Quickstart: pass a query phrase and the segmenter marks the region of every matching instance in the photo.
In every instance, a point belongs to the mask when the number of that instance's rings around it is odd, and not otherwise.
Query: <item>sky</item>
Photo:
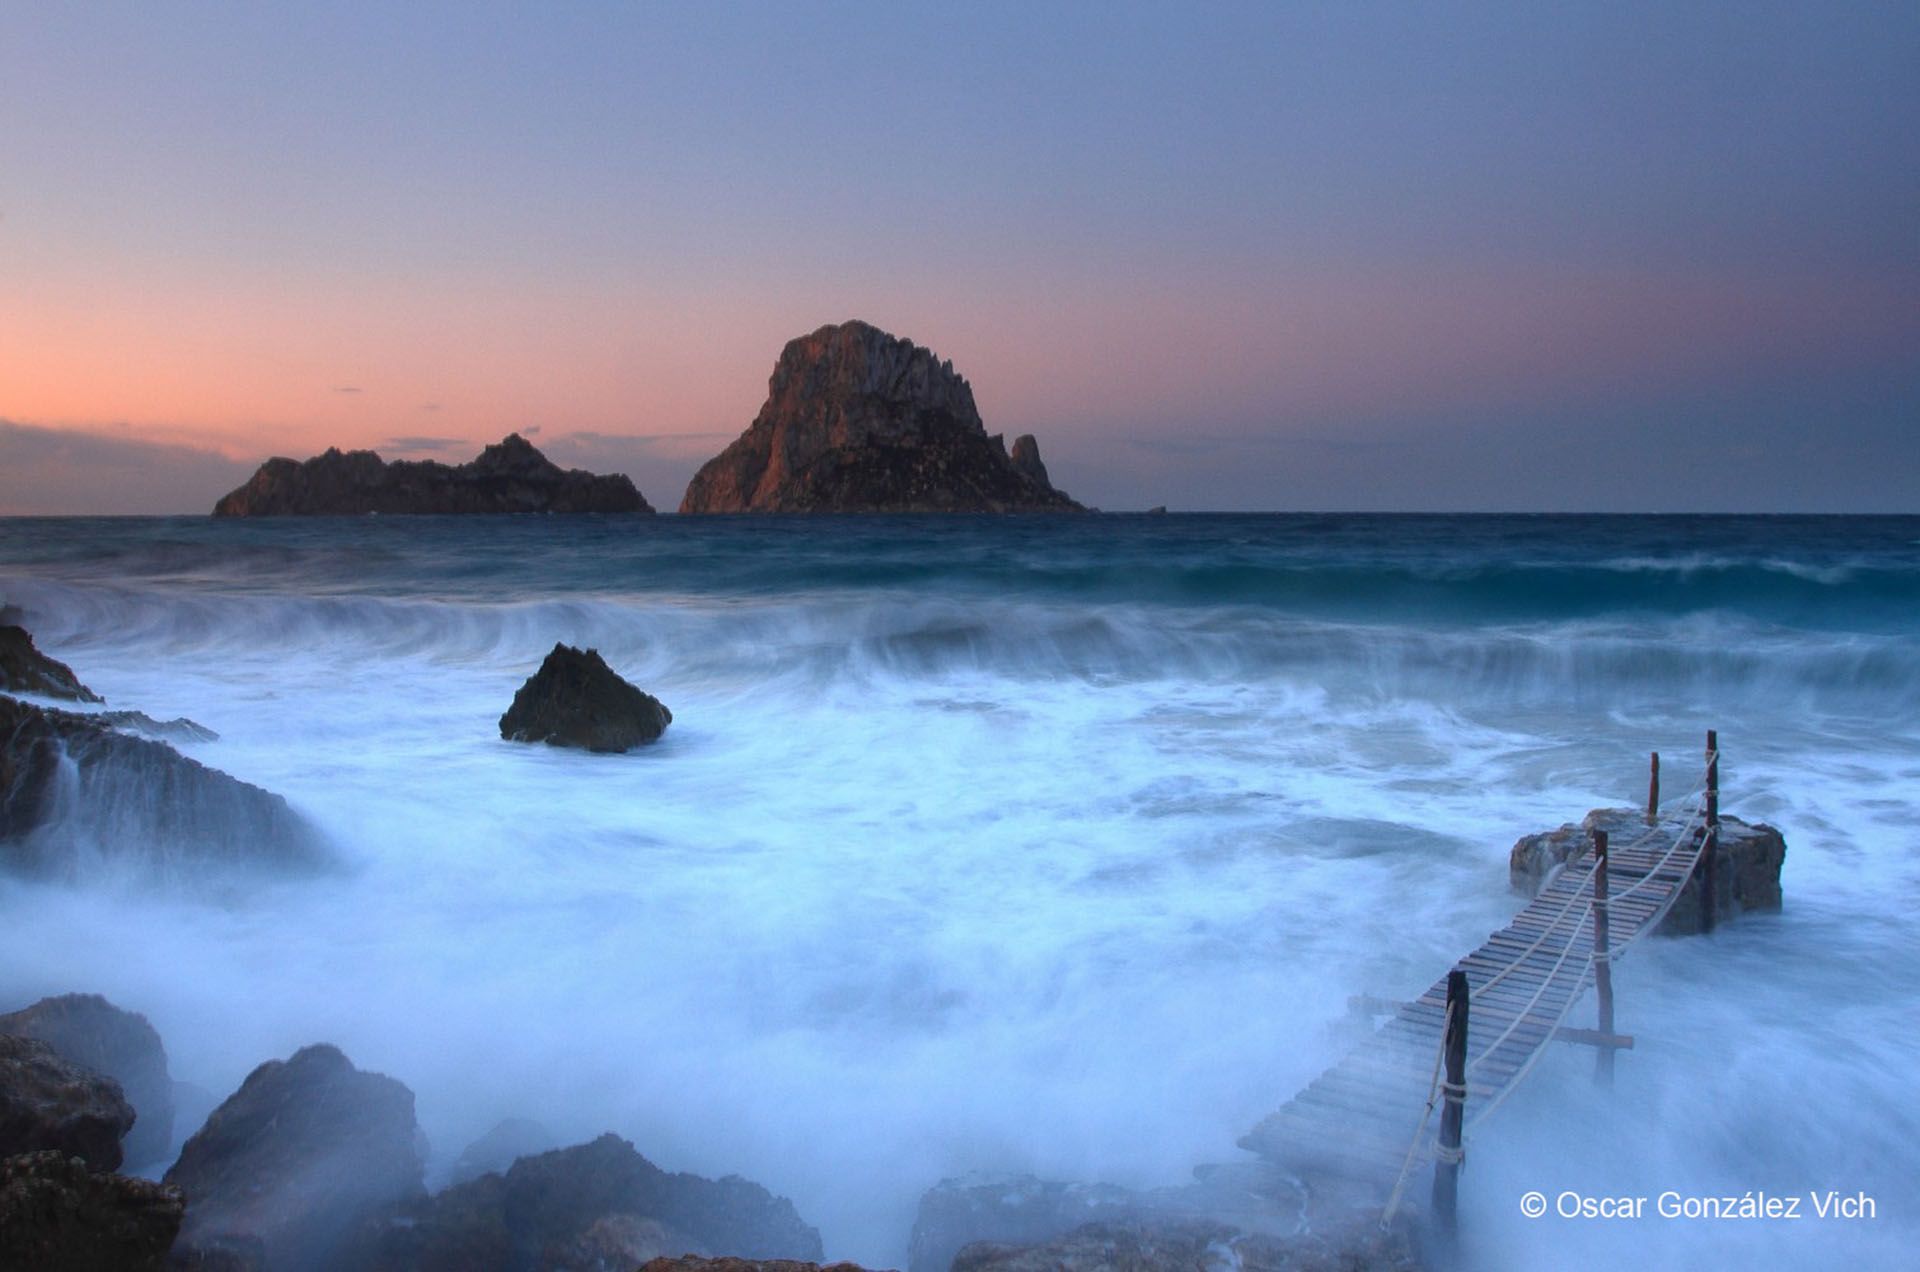
[[[752,420],[785,340],[856,316],[931,348],[968,377],[990,432],[1035,433],[1056,484],[1100,507],[1212,510],[1920,511],[1920,7],[1913,4],[955,4],[327,4],[13,5],[0,8],[0,513],[202,512],[269,455],[307,456],[332,445],[459,461],[516,428],[561,463],[629,473],[656,507],[674,508],[691,473]]]

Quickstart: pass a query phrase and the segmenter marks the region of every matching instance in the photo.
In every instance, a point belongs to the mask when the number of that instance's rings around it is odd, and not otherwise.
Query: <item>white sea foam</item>
[[[1641,1036],[1609,1101],[1588,1094],[1585,1052],[1556,1056],[1474,1147],[1463,1220],[1485,1267],[1580,1263],[1626,1250],[1622,1231],[1527,1223],[1516,1198],[1530,1186],[1865,1187],[1887,1197],[1878,1228],[1740,1234],[1738,1247],[1767,1262],[1830,1267],[1837,1248],[1871,1261],[1912,1236],[1920,1158],[1907,1089],[1920,1066],[1913,817],[1920,795],[1911,646],[1898,635],[1799,632],[1729,615],[1586,618],[1473,627],[1353,623],[1256,611],[859,590],[743,597],[598,592],[483,600],[63,582],[35,575],[9,585],[47,645],[115,705],[195,718],[222,734],[189,754],[286,796],[320,825],[355,869],[235,898],[137,887],[0,884],[0,987],[12,1000],[82,988],[147,1012],[166,1039],[177,1077],[226,1093],[258,1062],[321,1039],[414,1088],[438,1172],[500,1117],[529,1115],[574,1141],[612,1128],[668,1168],[747,1175],[792,1198],[838,1257],[898,1267],[919,1193],[942,1177],[979,1169],[1157,1185],[1238,1154],[1233,1141],[1350,1043],[1346,995],[1414,993],[1512,912],[1504,853],[1515,837],[1642,794],[1646,750],[1663,751],[1672,787],[1692,782],[1702,729],[1722,730],[1728,811],[1787,829],[1787,912],[1696,941],[1639,946],[1621,970],[1621,1027]],[[495,720],[556,639],[593,646],[676,713],[662,744],[622,758],[502,743]],[[1643,1266],[1682,1266],[1730,1247],[1664,1226],[1631,1238]]]

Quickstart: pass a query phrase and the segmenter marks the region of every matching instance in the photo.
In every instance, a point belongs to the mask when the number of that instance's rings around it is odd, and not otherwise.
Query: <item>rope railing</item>
[[[1612,875],[1611,861],[1598,854],[1532,943],[1513,956],[1504,968],[1471,990],[1476,996],[1492,988],[1521,968],[1573,916],[1577,916],[1563,948],[1537,987],[1501,1033],[1466,1062],[1463,1078],[1496,1053],[1524,1024],[1546,1030],[1539,1045],[1533,1047],[1522,1063],[1461,1128],[1460,1145],[1442,1144],[1437,1130],[1427,1150],[1437,1163],[1457,1165],[1464,1160],[1464,1135],[1475,1130],[1518,1088],[1548,1050],[1543,1044],[1559,1030],[1580,998],[1588,977],[1599,964],[1612,962],[1663,922],[1678,900],[1708,844],[1712,805],[1717,804],[1717,749],[1708,749],[1702,783],[1681,799],[1666,802],[1690,811],[1666,850],[1631,884],[1603,900],[1610,908],[1658,883],[1666,885],[1665,895],[1625,938],[1601,943],[1595,922],[1596,895],[1592,884],[1603,864]],[[1414,1130],[1380,1221],[1385,1228],[1397,1212],[1436,1105],[1442,1095],[1464,1102],[1469,1086],[1442,1081],[1441,1068],[1455,1023],[1456,1004],[1450,998],[1444,1018],[1424,1110]],[[1533,1012],[1550,990],[1568,983],[1561,973],[1580,944],[1581,928],[1588,928],[1585,955],[1575,963],[1571,989],[1556,1012],[1536,1016]],[[1663,833],[1657,823],[1625,847],[1636,851]],[[1690,847],[1693,855],[1676,879],[1668,867]]]

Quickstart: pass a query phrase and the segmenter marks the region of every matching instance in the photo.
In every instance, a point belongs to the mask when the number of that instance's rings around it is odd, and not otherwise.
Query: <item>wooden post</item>
[[[1447,1014],[1443,1048],[1446,1086],[1438,1137],[1438,1150],[1432,1194],[1433,1212],[1442,1231],[1451,1235],[1455,1228],[1458,1179],[1464,1112],[1469,991],[1466,972],[1456,969],[1449,973],[1447,987]]]
[[[1660,754],[1656,751],[1651,753],[1649,791],[1646,818],[1647,825],[1653,825],[1657,822],[1660,786]]]
[[[1717,731],[1709,730],[1706,736],[1706,773],[1704,837],[1700,878],[1702,889],[1701,911],[1703,932],[1710,933],[1714,928],[1717,908],[1716,879],[1719,816],[1718,761]]]
[[[1598,1032],[1612,1036],[1615,1027],[1613,993],[1611,980],[1608,905],[1610,860],[1608,831],[1596,829],[1593,833],[1596,864],[1593,880],[1593,910],[1594,922],[1592,938],[1595,978],[1598,1001]],[[1611,1088],[1614,1074],[1614,1048],[1601,1047],[1596,1050],[1596,1083]]]

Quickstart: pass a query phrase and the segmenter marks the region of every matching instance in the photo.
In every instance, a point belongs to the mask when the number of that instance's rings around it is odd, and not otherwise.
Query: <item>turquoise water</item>
[[[1704,730],[1721,731],[1727,811],[1786,830],[1786,911],[1698,940],[1638,947],[1620,972],[1622,1027],[1640,1037],[1608,1102],[1592,1095],[1585,1054],[1554,1056],[1473,1145],[1463,1215],[1479,1262],[1495,1268],[1624,1255],[1674,1268],[1736,1256],[1809,1267],[1887,1257],[1914,1240],[1920,1133],[1907,1088],[1920,1066],[1920,864],[1920,518],[1108,517],[1074,518],[380,518],[235,522],[204,519],[0,520],[0,598],[114,706],[195,718],[222,734],[191,755],[285,795],[325,830],[351,871],[252,894],[156,888],[105,861],[69,883],[0,885],[0,993],[98,990],[153,1017],[182,1077],[224,1094],[258,1061],[322,1038],[412,1086],[440,1168],[502,1116],[535,1116],[572,1141],[612,1128],[670,1168],[745,1174],[793,1197],[837,1257],[899,1265],[918,1193],[943,1176],[984,1169],[1155,1185],[1235,1155],[1234,1139],[1348,1046],[1346,996],[1413,992],[1510,914],[1505,852],[1517,836],[1644,796],[1646,751],[1661,750],[1674,788],[1692,784]],[[623,758],[505,745],[496,717],[555,640],[593,646],[676,714],[661,745]],[[1521,1192],[1786,1189],[1876,1192],[1880,1218],[1850,1225],[1524,1220]]]

